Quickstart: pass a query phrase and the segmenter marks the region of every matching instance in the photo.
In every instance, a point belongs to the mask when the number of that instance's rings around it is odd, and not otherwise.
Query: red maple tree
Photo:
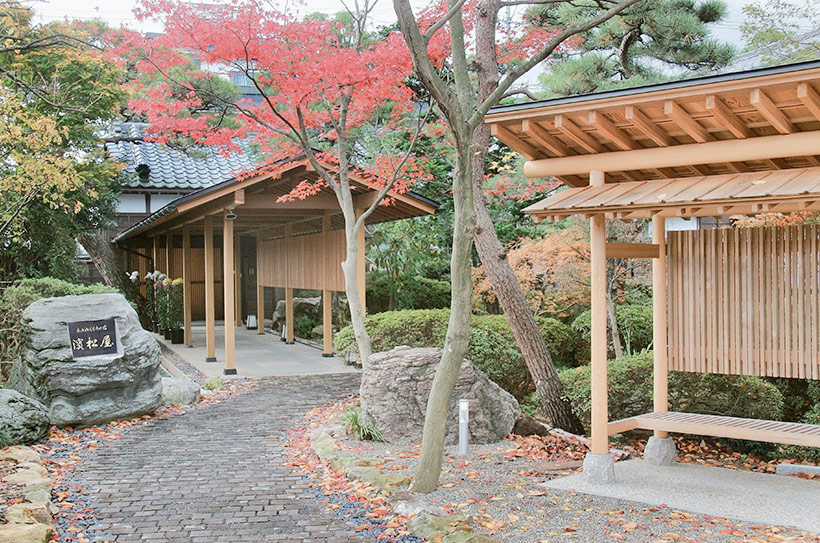
[[[129,107],[150,121],[149,134],[157,142],[168,142],[181,135],[203,145],[215,145],[227,152],[239,150],[238,141],[254,142],[264,157],[264,165],[243,175],[278,175],[293,157],[302,156],[318,174],[316,181],[302,181],[280,200],[305,199],[328,187],[336,195],[346,224],[347,252],[343,265],[352,320],[362,360],[366,362],[370,352],[356,280],[357,234],[378,204],[389,205],[388,192],[403,193],[414,183],[429,179],[422,157],[414,156],[413,145],[431,108],[420,104],[407,82],[413,67],[405,42],[399,33],[368,34],[365,24],[372,6],[366,2],[344,21],[326,18],[297,19],[293,13],[273,10],[257,0],[239,0],[230,4],[205,6],[170,0],[143,0],[137,11],[138,17],[162,21],[166,32],[156,38],[122,31],[112,38],[111,58],[128,65],[138,76],[130,85],[134,95]],[[254,98],[227,98],[219,92],[219,72],[242,75],[257,93]],[[380,191],[374,203],[364,210],[355,210],[350,185],[351,175]],[[190,58],[194,57],[208,70],[201,70]]]

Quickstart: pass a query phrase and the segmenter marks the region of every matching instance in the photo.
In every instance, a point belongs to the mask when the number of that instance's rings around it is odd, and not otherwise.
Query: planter
[[[180,344],[184,343],[184,330],[179,328],[171,329],[171,344]]]
[[[170,328],[163,330],[164,339],[169,340],[171,339],[171,330]]]

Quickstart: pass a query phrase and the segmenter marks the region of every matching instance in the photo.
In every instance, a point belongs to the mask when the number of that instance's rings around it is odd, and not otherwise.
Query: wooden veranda
[[[185,345],[192,345],[192,308],[195,296],[204,296],[207,361],[216,361],[215,342],[215,322],[218,315],[216,295],[220,286],[225,327],[225,374],[235,374],[235,326],[241,326],[241,298],[236,295],[242,284],[238,248],[243,241],[255,244],[256,317],[259,335],[264,333],[265,286],[285,289],[286,311],[286,341],[294,342],[294,289],[321,290],[323,310],[323,352],[332,357],[331,293],[346,290],[341,265],[346,256],[344,221],[336,196],[328,186],[304,200],[278,201],[301,182],[315,183],[318,177],[306,159],[289,161],[280,173],[234,178],[179,198],[132,227],[118,234],[112,241],[139,260],[140,277],[154,269],[183,278]],[[437,207],[435,202],[411,192],[400,194],[392,191],[387,194],[388,205],[379,205],[365,222],[371,224],[434,213]],[[354,206],[359,217],[374,201],[379,189],[366,179],[351,176]],[[365,234],[362,228],[358,237],[358,280],[363,306],[365,293]],[[202,289],[194,289],[194,278],[204,278]]]
[[[816,61],[635,88],[493,108],[485,119],[495,136],[527,158],[523,172],[529,177],[557,177],[568,187],[524,210],[537,220],[559,220],[578,213],[590,220],[591,257],[592,381],[591,457],[608,458],[608,435],[636,428],[654,429],[657,440],[678,432],[815,446],[820,446],[820,426],[668,412],[668,370],[820,379],[820,238],[816,225],[666,233],[664,219],[780,212],[820,211],[820,62]],[[608,420],[607,365],[606,261],[606,257],[653,258],[654,412],[614,423]],[[652,219],[652,244],[616,244],[605,241],[606,220]],[[612,470],[590,469],[590,476],[610,481]]]

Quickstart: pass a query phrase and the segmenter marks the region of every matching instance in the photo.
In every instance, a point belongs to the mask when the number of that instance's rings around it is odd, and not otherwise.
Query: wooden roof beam
[[[797,87],[797,95],[798,99],[811,113],[817,120],[820,120],[820,96],[808,83],[800,83]]]
[[[789,134],[795,132],[795,127],[790,121],[761,89],[755,88],[750,91],[750,102],[757,110],[776,130],[782,134]]]
[[[526,134],[533,140],[546,148],[557,156],[568,156],[573,154],[569,148],[559,140],[550,134],[534,121],[526,119],[522,121],[521,129]]]
[[[648,118],[641,110],[634,106],[628,105],[625,109],[625,118],[631,122],[639,130],[646,135],[659,146],[666,147],[672,145],[672,138],[662,129]]]
[[[590,153],[600,153],[606,151],[601,144],[582,130],[572,121],[568,118],[562,115],[557,115],[554,119],[554,126],[565,135]]]
[[[540,155],[537,149],[528,143],[521,140],[506,128],[498,124],[492,124],[490,127],[492,135],[517,152],[524,156],[529,160],[533,160]]]
[[[672,100],[667,100],[664,104],[664,114],[669,118],[698,143],[703,143],[713,141],[714,137],[701,125],[694,119],[676,102]]]
[[[815,155],[820,144],[820,132],[813,131],[784,135],[761,136],[742,140],[733,139],[697,144],[686,144],[667,147],[647,148],[630,151],[619,151],[590,155],[582,155],[536,160],[525,163],[524,172],[527,177],[538,177],[580,175],[586,175],[592,169],[614,172],[638,168],[645,169],[668,167],[687,167],[693,164],[704,164],[751,161],[797,156]]]
[[[603,114],[597,111],[591,111],[588,115],[588,124],[592,125],[599,132],[608,138],[619,147],[623,150],[633,150],[639,148],[635,141],[626,133],[619,128]]]
[[[725,104],[721,98],[715,95],[709,95],[706,99],[706,110],[712,113],[716,120],[725,126],[736,138],[743,139],[747,138],[751,135],[751,131],[745,123],[731,111],[731,109]]]

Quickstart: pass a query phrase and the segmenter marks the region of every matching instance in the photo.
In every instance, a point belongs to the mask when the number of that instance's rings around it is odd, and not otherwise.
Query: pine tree
[[[734,47],[711,37],[708,25],[719,22],[726,16],[727,8],[722,0],[656,0],[637,4],[604,24],[585,33],[575,47],[559,54],[551,72],[541,77],[542,82],[551,93],[562,95],[580,94],[620,87],[652,83],[668,78],[671,69],[685,69],[691,73],[706,70],[714,70],[729,64],[734,54]],[[594,2],[550,4],[533,9],[528,16],[535,22],[548,26],[560,25],[584,17],[598,5]]]

